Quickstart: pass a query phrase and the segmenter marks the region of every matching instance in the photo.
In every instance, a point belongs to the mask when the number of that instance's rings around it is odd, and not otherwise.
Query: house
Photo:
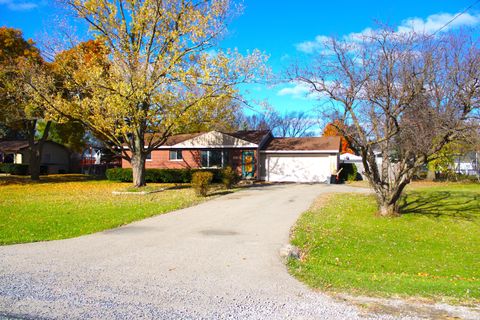
[[[331,174],[337,171],[339,162],[340,146],[340,137],[274,138],[269,130],[258,130],[256,131],[240,131],[229,133],[214,131],[198,133],[176,135],[168,138],[165,144],[152,151],[147,157],[146,168],[167,168],[171,169],[192,168],[204,168],[212,169],[230,166],[245,179],[253,179],[277,182],[283,181],[296,182],[329,182]],[[128,161],[122,159],[122,167],[127,168],[131,167]]]
[[[469,175],[480,175],[480,151],[471,151],[464,154],[455,156],[453,163],[453,169],[456,173],[460,174]]]
[[[43,147],[41,161],[41,166],[46,166],[47,173],[51,174],[68,172],[70,168],[70,151],[64,146],[52,141],[45,141]],[[28,141],[24,140],[5,140],[0,142],[0,163],[29,164],[29,156]]]

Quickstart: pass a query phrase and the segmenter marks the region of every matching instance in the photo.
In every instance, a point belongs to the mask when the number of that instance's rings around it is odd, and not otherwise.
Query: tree
[[[340,120],[354,127],[354,143],[358,148],[362,157],[366,176],[377,197],[381,217],[399,215],[399,200],[405,187],[419,168],[435,159],[447,144],[458,139],[468,127],[469,119],[479,114],[479,81],[480,59],[478,43],[466,34],[460,33],[431,36],[419,35],[412,32],[398,32],[385,28],[381,30],[367,32],[365,36],[341,40],[331,39],[325,42],[325,50],[307,68],[296,65],[290,72],[292,78],[307,85],[324,99],[331,100],[333,107],[332,113],[343,115]],[[378,154],[383,160],[380,165],[376,160]]]
[[[344,135],[348,132],[348,129],[346,125],[345,127],[345,124],[338,120],[334,120],[326,125],[324,129],[323,136],[340,136],[341,138],[341,154],[347,153],[354,154],[356,153],[351,146],[351,145],[350,141],[353,140]]]
[[[48,67],[43,60],[33,41],[24,39],[21,31],[15,29],[4,27],[0,27],[0,104],[2,109],[0,113],[0,122],[11,130],[21,132],[28,139],[29,159],[29,168],[32,180],[40,180],[40,164],[43,145],[48,137],[51,120],[46,120],[43,132],[44,133],[37,138],[37,130],[38,120],[45,117],[44,103],[35,99],[29,92],[25,80],[25,74],[31,74],[32,70],[42,68],[45,73]]]
[[[59,123],[52,122],[49,133],[49,140],[53,141],[65,146],[70,150],[77,152],[82,152],[85,147],[87,143],[87,134],[84,127],[80,122],[72,121],[63,121]],[[43,136],[46,123],[42,121],[38,123],[37,130],[37,136]]]
[[[187,122],[177,124],[177,131],[184,133],[204,132],[214,130],[224,132],[230,132],[236,130],[238,127],[238,120],[237,118],[239,113],[240,107],[239,103],[230,97],[226,96],[222,99],[219,99],[204,101],[210,105],[203,107],[199,107],[197,112],[193,113],[191,118],[187,119]],[[217,105],[212,105],[214,103]]]
[[[286,113],[277,115],[276,119],[276,123],[273,128],[274,134],[281,137],[297,137],[312,136],[315,134],[311,131],[316,124],[316,122],[308,113],[300,111],[292,111]]]
[[[262,113],[254,113],[256,114],[248,115],[241,115],[240,118],[240,125],[241,129],[246,130],[272,130],[272,129],[275,125],[270,117],[270,113],[266,115]]]
[[[133,182],[136,187],[145,186],[145,162],[147,154],[164,143],[168,137],[184,129],[194,121],[198,123],[200,115],[211,116],[219,113],[205,110],[228,107],[223,102],[227,97],[235,99],[237,95],[236,85],[253,79],[264,71],[263,65],[264,55],[256,51],[245,57],[235,51],[213,50],[215,42],[225,29],[225,22],[230,12],[231,6],[228,0],[168,0],[164,1],[152,0],[138,1],[116,0],[112,1],[94,0],[64,0],[77,16],[87,22],[96,39],[82,44],[57,56],[54,62],[63,75],[62,84],[66,90],[64,95],[41,94],[52,102],[51,107],[54,111],[80,121],[95,135],[117,150],[122,150],[122,156],[131,163],[133,170]],[[37,92],[49,92],[44,87]]]
[[[316,124],[316,121],[310,117],[308,113],[299,111],[293,111],[282,114],[270,107],[265,107],[263,112],[241,117],[243,128],[249,130],[271,130],[275,136],[284,137],[293,137],[312,136],[313,132],[311,131]]]

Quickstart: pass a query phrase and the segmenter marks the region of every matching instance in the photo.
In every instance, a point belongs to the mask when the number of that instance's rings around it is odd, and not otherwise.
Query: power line
[[[439,32],[449,25],[458,18],[462,15],[464,14],[480,2],[480,0],[478,0],[476,1],[462,11],[458,13],[450,20],[437,30],[429,36],[434,36]]]

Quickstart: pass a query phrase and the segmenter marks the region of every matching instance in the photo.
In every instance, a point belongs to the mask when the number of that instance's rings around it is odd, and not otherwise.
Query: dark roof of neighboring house
[[[7,151],[15,152],[28,147],[28,141],[22,140],[7,140],[5,141],[0,141],[0,151],[9,152]]]
[[[5,152],[17,152],[28,147],[29,146],[28,141],[24,140],[3,140],[5,141],[0,141],[0,151]],[[62,147],[68,150],[69,149],[60,144],[53,141],[48,140],[44,143],[49,143],[57,145]]]
[[[224,133],[226,134],[242,140],[244,140],[259,145],[263,139],[270,131],[268,130],[245,130],[243,131],[239,131],[231,133]]]
[[[340,137],[299,137],[297,138],[273,138],[270,142],[265,149],[268,151],[300,151],[323,150],[340,150]]]

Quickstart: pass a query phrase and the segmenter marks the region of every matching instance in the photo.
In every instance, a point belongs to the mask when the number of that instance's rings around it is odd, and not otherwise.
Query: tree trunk
[[[426,180],[430,181],[434,181],[436,176],[435,175],[435,171],[430,169],[427,172]]]
[[[137,152],[139,153],[132,154],[131,162],[133,177],[133,184],[136,188],[145,186],[146,185],[145,178],[145,166],[146,156],[142,153],[144,152]]]
[[[133,177],[133,186],[136,188],[142,187],[146,185],[145,178],[145,171],[146,153],[144,150],[145,143],[144,138],[144,134],[141,130],[140,133],[132,134],[130,143],[131,141],[130,149],[132,153],[131,156],[131,162]]]
[[[29,146],[29,168],[31,180],[36,181],[40,181],[40,173],[41,159],[43,147],[44,143],[48,137],[49,131],[51,125],[51,121],[47,121],[44,131],[41,138],[37,141],[35,141],[35,136],[36,130],[37,120],[28,120],[27,125],[27,135]]]
[[[379,208],[378,215],[382,217],[396,217],[400,215],[398,206],[397,202],[393,203],[387,200],[381,200],[379,204]]]
[[[39,181],[40,179],[40,173],[41,155],[41,151],[38,145],[38,144],[30,148],[29,153],[30,155],[29,168],[31,179],[31,180],[35,181]]]

